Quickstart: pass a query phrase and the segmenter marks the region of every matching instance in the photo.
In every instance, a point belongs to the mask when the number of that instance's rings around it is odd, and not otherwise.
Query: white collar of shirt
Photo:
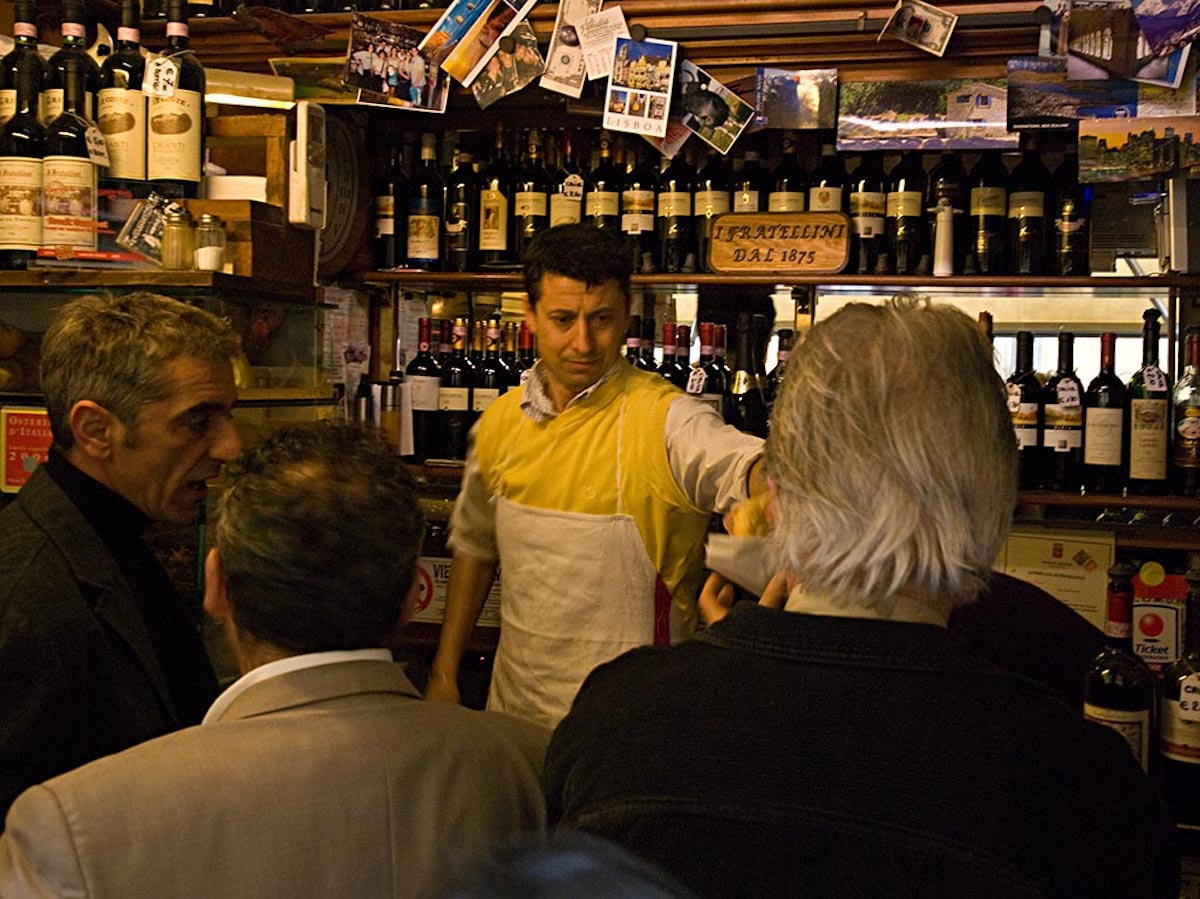
[[[204,717],[201,725],[207,725],[219,721],[228,708],[241,694],[254,685],[271,678],[295,671],[330,664],[352,661],[374,660],[391,662],[393,658],[389,650],[382,648],[364,649],[311,653],[288,657],[270,662],[255,668],[243,675],[218,696]]]
[[[866,608],[856,605],[839,603],[829,596],[805,592],[803,585],[797,585],[789,594],[784,607],[786,611],[834,617],[876,619],[919,624],[932,624],[945,628],[948,624],[947,615],[939,612],[915,597],[902,594],[895,597],[894,607],[888,612],[875,608]]]
[[[533,367],[531,375],[526,381],[523,387],[521,402],[521,408],[524,414],[535,422],[540,424],[555,418],[560,414],[555,408],[544,383],[542,361],[538,360]],[[594,383],[572,398],[566,405],[563,411],[584,400],[618,371],[620,366],[628,364],[624,358],[618,358],[614,365]]]

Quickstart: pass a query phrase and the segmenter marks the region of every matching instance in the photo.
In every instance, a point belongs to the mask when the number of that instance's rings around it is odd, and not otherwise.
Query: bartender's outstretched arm
[[[480,614],[495,575],[495,562],[457,555],[452,560],[448,583],[444,618],[436,654],[431,667],[430,679],[425,692],[425,699],[457,703],[461,702],[458,684],[458,672],[468,639]]]

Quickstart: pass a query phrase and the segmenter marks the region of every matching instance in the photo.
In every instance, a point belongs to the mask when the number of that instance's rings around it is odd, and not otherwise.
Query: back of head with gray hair
[[[767,470],[776,486],[778,516],[774,538],[781,565],[797,576],[807,589],[844,605],[890,611],[898,595],[911,596],[943,613],[973,598],[980,589],[1009,529],[1016,492],[1016,448],[1003,384],[994,367],[992,349],[978,325],[958,309],[921,300],[897,298],[882,306],[852,303],[813,328],[789,360],[788,373],[772,412],[772,432],[767,444]]]
[[[173,389],[165,375],[165,363],[184,356],[208,362],[232,361],[238,350],[238,339],[227,323],[201,309],[155,293],[138,292],[122,295],[101,294],[81,297],[64,306],[51,324],[42,342],[40,374],[55,443],[65,450],[74,444],[69,424],[70,411],[80,400],[92,400],[112,413],[129,428],[135,427],[140,406],[167,398]]]
[[[284,427],[225,467],[226,488],[218,501],[213,530],[236,627],[260,641],[294,654],[383,646],[399,623],[402,608],[415,576],[424,525],[414,482],[401,461],[378,433],[353,426],[328,421]]]

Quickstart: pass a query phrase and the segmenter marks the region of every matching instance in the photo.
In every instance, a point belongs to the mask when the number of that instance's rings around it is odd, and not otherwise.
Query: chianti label
[[[154,96],[149,99],[147,112],[149,123],[147,134],[147,177],[152,180],[200,181],[202,172],[201,135],[203,108],[202,98],[200,92],[180,89],[168,97]]]
[[[417,198],[412,201],[411,210],[407,220],[408,225],[407,254],[409,260],[436,262],[439,258],[440,232],[442,223],[440,216],[436,214],[435,204],[430,200]]]
[[[685,191],[662,191],[658,197],[657,215],[661,217],[678,216],[690,216],[692,209],[692,199],[691,194]]]
[[[738,212],[757,212],[759,209],[759,191],[755,190],[740,190],[734,193],[733,211]]]
[[[840,212],[842,208],[843,187],[817,186],[809,189],[809,210],[814,212],[827,211]]]
[[[768,212],[805,212],[806,202],[805,193],[796,191],[775,191],[768,194]]]
[[[20,157],[0,157],[0,249],[37,250],[42,242],[42,200],[43,160]]]
[[[587,194],[586,202],[587,206],[587,213],[589,217],[599,217],[615,216],[619,215],[620,193],[613,191],[593,191]]]
[[[106,177],[136,180],[144,180],[146,176],[146,97],[141,91],[116,88],[107,88],[98,93],[97,125],[105,140],[109,159]]]
[[[16,91],[13,89],[2,89],[0,92],[0,128],[16,114]]]
[[[43,194],[42,243],[49,246],[68,246],[95,249],[97,245],[96,169],[91,160],[77,157],[52,156],[45,158],[43,168]]]
[[[694,209],[696,217],[709,217],[730,212],[730,195],[728,191],[720,190],[699,190],[695,192]]]
[[[622,193],[623,209],[621,216],[621,227],[623,232],[631,234],[638,234],[654,230],[655,197],[654,191],[644,190],[628,190]]]
[[[551,195],[549,207],[550,213],[550,224],[554,226],[564,224],[578,223],[581,218],[582,201],[578,198],[573,197],[566,193],[556,193]]]
[[[547,212],[547,196],[545,192],[539,191],[517,191],[514,197],[514,211],[517,216],[545,216]]]
[[[1101,707],[1085,702],[1083,710],[1085,718],[1110,727],[1125,739],[1143,771],[1148,770],[1150,737],[1150,710],[1130,711]]]

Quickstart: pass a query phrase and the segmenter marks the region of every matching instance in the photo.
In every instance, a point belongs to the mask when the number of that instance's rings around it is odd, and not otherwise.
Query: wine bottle
[[[507,390],[509,377],[500,359],[500,347],[501,331],[499,317],[484,323],[484,345],[483,356],[476,368],[472,394],[472,410],[476,415],[480,414],[503,393]]]
[[[402,161],[402,149],[399,141],[394,141],[389,146],[387,163],[375,187],[374,208],[375,233],[373,243],[374,267],[378,270],[390,270],[405,264],[407,236],[408,181],[403,172]]]
[[[1006,216],[1008,211],[1008,174],[998,151],[993,149],[984,151],[970,173],[970,219],[971,239],[970,248],[976,273],[986,275],[1000,275],[1008,273],[1006,246],[1007,242]]]
[[[407,263],[408,267],[437,271],[444,268],[444,255],[441,243],[446,194],[445,182],[436,164],[436,134],[424,133],[421,139],[420,164],[413,170],[408,192],[407,241]]]
[[[1055,197],[1054,244],[1056,270],[1060,276],[1090,276],[1089,251],[1090,233],[1089,228],[1091,187],[1078,183],[1078,158],[1076,148],[1072,143],[1054,174]]]
[[[1046,210],[1054,195],[1053,182],[1049,171],[1042,162],[1036,144],[1031,140],[1024,150],[1021,161],[1011,173],[1008,201],[1009,244],[1013,270],[1017,275],[1043,275],[1049,272]]]
[[[138,183],[144,182],[146,177],[146,99],[142,87],[146,65],[140,51],[140,12],[138,0],[121,0],[120,20],[114,52],[104,59],[100,72],[96,119],[98,127],[104,136],[110,164],[104,174],[107,179]]]
[[[623,175],[613,159],[613,136],[608,131],[601,131],[599,139],[599,161],[590,174],[585,200],[584,220],[596,227],[613,231],[619,230],[621,225],[620,207],[621,199],[621,183]]]
[[[691,357],[691,328],[688,324],[677,323],[676,330],[676,343],[675,360],[677,368],[677,376],[671,379],[673,383],[682,390],[686,390],[687,382],[692,368]]]
[[[477,245],[478,231],[475,221],[475,212],[478,207],[478,180],[475,173],[473,154],[460,150],[457,154],[454,167],[446,180],[446,215],[444,225],[444,238],[446,262],[446,270],[454,272],[471,272],[477,268]]]
[[[969,226],[967,213],[969,209],[968,176],[955,153],[947,151],[943,153],[939,162],[929,174],[927,210],[935,209],[944,202],[952,209],[953,231],[952,239],[953,255],[953,274],[964,273],[968,245]],[[930,254],[937,243],[937,230],[936,219],[932,219],[929,240]]]
[[[94,127],[86,116],[86,105],[84,67],[75,56],[62,59],[62,79],[64,86],[64,104],[59,115],[46,126],[43,168],[43,194],[42,243],[52,247],[68,246],[95,250],[97,246],[97,166],[88,152],[87,129]]]
[[[99,67],[87,51],[84,0],[62,0],[62,43],[59,50],[51,56],[48,62],[48,76],[42,98],[42,116],[47,124],[57,118],[64,108],[65,98],[65,66],[68,59],[77,59],[83,81],[85,94],[83,105],[86,119],[93,119],[95,98],[99,88]]]
[[[204,149],[204,110],[203,99],[206,88],[205,70],[189,47],[189,33],[184,0],[167,0],[166,50],[148,62],[143,88],[147,96],[147,178],[158,193],[173,199],[196,198],[203,171]]]
[[[438,453],[441,439],[439,432],[439,394],[441,370],[433,354],[432,333],[432,320],[426,316],[418,319],[418,338],[417,353],[405,369],[404,383],[409,385],[412,411],[413,447],[412,461],[420,463],[430,456]]]
[[[834,145],[830,143],[822,144],[820,160],[812,178],[808,193],[808,210],[816,212],[842,212],[844,208],[844,190],[847,179],[843,160],[837,153]]]
[[[777,333],[778,342],[776,364],[768,374],[766,381],[765,388],[768,410],[772,408],[781,386],[786,372],[786,366],[790,357],[795,333],[793,329],[780,329]]]
[[[487,323],[482,320],[475,320],[470,323],[470,337],[468,357],[477,376],[482,362],[486,340],[486,333]]]
[[[692,175],[684,155],[680,153],[674,157],[660,175],[656,217],[657,239],[659,251],[658,270],[667,273],[680,273],[695,268],[695,252],[692,247],[693,205],[693,184]]]
[[[1022,489],[1038,489],[1041,480],[1040,451],[1040,421],[1039,408],[1042,390],[1042,386],[1033,367],[1033,333],[1028,331],[1019,331],[1016,336],[1017,355],[1015,369],[1006,382],[1008,408],[1011,416],[1018,449],[1019,467],[1019,482]]]
[[[506,266],[515,262],[509,238],[509,228],[512,205],[512,186],[513,172],[506,155],[504,130],[502,122],[497,122],[495,127],[492,159],[482,174],[479,197],[479,213],[477,217],[479,232],[478,242],[482,266]]]
[[[517,176],[514,189],[513,225],[514,252],[518,260],[522,258],[526,249],[535,237],[549,226],[549,197],[552,189],[551,180],[546,170],[542,156],[542,138],[540,129],[534,128],[529,133],[524,164]]]
[[[709,259],[715,218],[731,210],[731,173],[728,160],[714,148],[710,148],[703,168],[696,176],[694,198],[695,236],[698,269],[710,272]]]
[[[503,344],[501,354],[501,360],[506,372],[506,390],[520,385],[521,367],[518,358],[518,342],[519,326],[517,322],[509,322],[504,324],[502,331]]]
[[[662,328],[662,358],[656,370],[658,374],[675,384],[686,375],[677,361],[677,323],[671,322],[664,322]]]
[[[1100,494],[1120,494],[1124,485],[1122,461],[1126,387],[1115,372],[1115,333],[1105,332],[1101,334],[1100,371],[1087,387],[1084,406],[1084,474],[1087,491]]]
[[[733,372],[727,362],[727,325],[718,322],[714,327],[714,364],[721,370],[724,375],[727,385],[731,385]]]
[[[855,172],[849,177],[849,206],[851,222],[850,251],[849,267],[851,272],[858,274],[886,273],[888,265],[885,220],[887,194],[881,153],[864,153]],[[881,259],[883,263],[883,272],[879,271]]]
[[[732,212],[757,212],[764,209],[770,190],[769,178],[762,166],[759,153],[753,150],[746,150],[742,155],[742,166],[734,175],[732,198]]]
[[[1112,728],[1125,739],[1144,772],[1149,770],[1155,694],[1155,678],[1143,661],[1132,650],[1132,611],[1134,566],[1127,563],[1117,563],[1108,569],[1107,607],[1104,630],[1105,647],[1094,659],[1086,676],[1083,713],[1086,718]]]
[[[558,160],[553,163],[551,179],[552,189],[549,199],[549,217],[551,226],[581,222],[583,216],[583,200],[587,193],[587,183],[583,168],[579,161],[579,142],[573,129],[564,129]]]
[[[8,201],[0,205],[0,269],[23,270],[33,260],[42,241],[42,204],[45,131],[39,120],[38,98],[42,75],[41,59],[26,54],[15,61],[16,112],[0,128],[0,187]]]
[[[715,326],[711,321],[699,323],[700,353],[698,364],[690,371],[686,387],[686,391],[712,407],[724,420],[729,385],[724,371],[715,354]]]
[[[646,296],[642,321],[642,327],[640,347],[640,352],[642,363],[639,367],[648,371],[657,372],[658,364],[655,356],[656,334],[654,310],[654,302],[652,296]]]
[[[767,203],[768,212],[805,212],[808,186],[803,166],[797,154],[797,133],[792,130],[784,130],[782,136],[782,149],[780,159],[773,173]]]
[[[1190,328],[1186,335],[1186,366],[1173,391],[1174,431],[1172,446],[1172,469],[1171,492],[1181,495],[1192,497],[1200,495],[1200,333]]]
[[[928,185],[928,179],[919,153],[907,150],[890,173],[887,192],[885,229],[889,256],[890,269],[899,275],[912,275],[928,271],[927,246],[925,236],[924,200]]]
[[[626,361],[633,367],[641,367],[642,362],[640,353],[641,339],[641,329],[642,325],[641,316],[637,314],[630,314],[626,335],[625,352]]]
[[[654,157],[646,150],[632,150],[636,163],[623,177],[621,191],[621,229],[636,273],[651,273],[655,271],[657,253],[655,223],[656,201],[658,186],[658,175]]]
[[[441,376],[438,395],[438,406],[441,418],[442,457],[452,459],[466,459],[468,435],[473,419],[471,390],[475,377],[474,369],[468,357],[466,348],[468,331],[467,319],[459,317],[454,319],[452,330],[452,347],[450,356],[441,367]]]
[[[1171,388],[1169,377],[1158,367],[1159,351],[1159,311],[1150,307],[1144,311],[1142,367],[1131,377],[1126,393],[1125,434],[1128,447],[1125,456],[1128,463],[1127,482],[1130,492],[1141,494],[1162,494],[1167,488],[1168,460],[1169,411]]]
[[[752,318],[748,313],[739,313],[737,321],[738,337],[737,357],[730,384],[730,395],[726,406],[728,422],[743,431],[766,439],[768,432],[768,413],[764,385],[765,377],[762,362],[758,352],[758,336],[765,321],[763,316],[757,315]]]
[[[536,361],[535,335],[524,320],[520,324],[518,339],[518,361],[519,369],[518,384],[523,385],[530,377]]]
[[[13,49],[0,60],[0,128],[15,115],[17,110],[17,86],[19,70],[27,59],[32,69],[30,75],[34,81],[35,113],[40,116],[41,95],[48,77],[48,66],[38,51],[37,0],[15,0],[13,7],[14,22],[13,31]]]
[[[438,336],[437,359],[439,367],[444,367],[450,358],[453,344],[453,319],[434,319],[434,333]]]
[[[1193,827],[1200,827],[1200,571],[1193,567],[1185,576],[1188,587],[1185,610],[1183,652],[1170,666],[1163,677],[1160,719],[1160,773],[1162,794],[1172,809],[1177,824]]]
[[[1047,489],[1059,491],[1078,491],[1082,483],[1083,445],[1083,388],[1074,370],[1073,361],[1074,333],[1060,331],[1058,338],[1058,366],[1056,371],[1047,381],[1042,393],[1042,419],[1044,474],[1044,485]]]

